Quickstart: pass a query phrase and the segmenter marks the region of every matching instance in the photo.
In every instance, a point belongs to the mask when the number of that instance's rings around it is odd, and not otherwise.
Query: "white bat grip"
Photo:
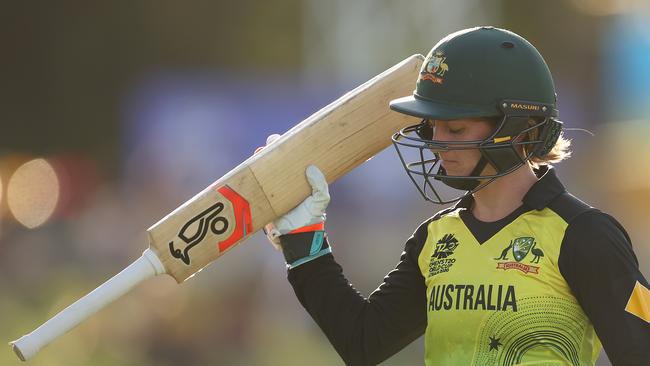
[[[18,357],[23,361],[30,359],[43,347],[58,337],[66,333],[84,320],[127,292],[141,282],[157,275],[165,273],[164,267],[160,260],[149,247],[143,253],[141,257],[119,273],[91,292],[57,314],[32,332],[10,343]]]

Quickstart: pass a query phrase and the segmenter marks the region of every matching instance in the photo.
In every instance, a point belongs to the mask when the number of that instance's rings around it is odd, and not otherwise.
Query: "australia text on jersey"
[[[429,311],[454,310],[476,310],[517,311],[517,305],[514,285],[486,285],[482,284],[478,285],[466,284],[443,284],[433,286],[431,290],[428,308]]]

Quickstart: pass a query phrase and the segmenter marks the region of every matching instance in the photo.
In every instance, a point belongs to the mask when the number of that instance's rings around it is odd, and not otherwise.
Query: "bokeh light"
[[[28,228],[34,228],[40,226],[48,220],[56,208],[59,196],[59,182],[54,169],[45,159],[34,159],[20,166],[12,175],[7,184],[7,203],[10,210],[16,220]]]
[[[96,162],[78,153],[64,153],[56,155],[49,156],[47,160],[56,173],[59,185],[59,196],[55,211],[53,215],[56,219],[74,217],[82,212],[89,200],[95,192],[99,184],[100,178]]]

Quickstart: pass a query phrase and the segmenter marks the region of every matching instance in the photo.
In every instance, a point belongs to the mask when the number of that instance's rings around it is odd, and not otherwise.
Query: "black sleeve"
[[[647,281],[639,271],[638,262],[632,248],[630,240],[624,229],[613,217],[596,210],[591,210],[581,214],[571,221],[566,231],[558,261],[561,272],[581,306],[593,324],[596,332],[613,366],[626,365],[648,365],[650,361],[650,323],[626,311],[626,306],[637,281],[642,285],[649,288]]]
[[[418,266],[417,259],[427,235],[427,221],[419,227],[411,238],[406,242],[405,249],[397,266],[384,279],[383,283],[366,299],[357,292],[343,275],[342,269],[335,261],[331,253],[304,264],[289,271],[288,277],[299,300],[322,330],[347,365],[374,365],[381,362],[396,353],[424,333],[427,324],[426,311],[426,287]]]

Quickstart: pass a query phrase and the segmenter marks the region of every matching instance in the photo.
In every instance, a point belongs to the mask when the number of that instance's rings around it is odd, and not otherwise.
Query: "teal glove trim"
[[[289,265],[288,266],[289,270],[297,267],[303,264],[313,260],[324,255],[328,254],[332,252],[331,247],[328,246],[327,248],[321,250],[315,254],[307,257],[302,258],[296,261]]]
[[[324,230],[313,231],[290,234],[282,235],[279,237],[285,261],[288,264],[289,268],[293,268],[326,254],[331,253],[331,249]]]
[[[310,252],[309,254],[310,256],[315,255],[322,249],[324,238],[324,231],[316,231],[318,232],[314,232],[314,235],[312,240]]]

